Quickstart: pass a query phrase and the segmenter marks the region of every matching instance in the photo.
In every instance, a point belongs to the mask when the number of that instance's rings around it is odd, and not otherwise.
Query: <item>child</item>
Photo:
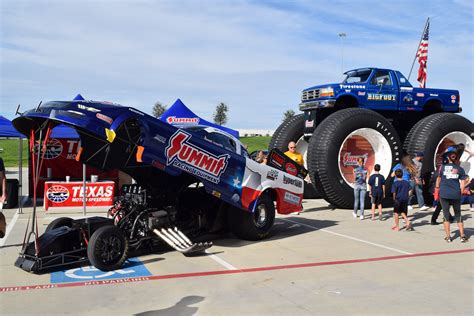
[[[372,220],[375,220],[375,209],[378,205],[379,215],[379,220],[382,220],[382,200],[385,196],[385,179],[383,175],[379,174],[380,169],[380,165],[376,164],[374,167],[374,174],[371,175],[368,182],[370,189],[370,194],[372,206],[371,212],[372,216]]]
[[[407,217],[408,200],[410,188],[410,183],[407,181],[402,179],[403,175],[403,171],[401,169],[397,169],[395,172],[396,179],[393,184],[391,192],[393,193],[394,205],[394,216],[395,224],[391,229],[395,231],[399,231],[399,215],[402,216],[406,223],[406,231],[412,231],[413,229],[411,223]]]

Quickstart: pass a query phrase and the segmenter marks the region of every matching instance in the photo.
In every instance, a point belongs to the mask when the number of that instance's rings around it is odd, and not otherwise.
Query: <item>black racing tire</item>
[[[474,124],[468,119],[459,115],[451,113],[437,113],[426,117],[421,120],[408,132],[412,136],[404,142],[404,147],[408,153],[413,155],[417,152],[423,152],[424,156],[421,174],[425,182],[424,193],[429,196],[427,193],[429,185],[429,181],[431,174],[435,169],[435,165],[438,146],[450,133],[458,133],[465,134],[467,139],[473,139],[474,133]]]
[[[339,167],[339,155],[341,147],[348,136],[356,130],[363,129],[369,133],[375,135],[386,142],[385,149],[386,152],[376,153],[375,163],[379,163],[377,159],[384,157],[386,161],[383,175],[390,181],[389,177],[392,166],[400,160],[401,152],[401,145],[396,131],[392,125],[381,115],[368,109],[352,108],[337,111],[329,116],[319,124],[310,140],[308,151],[308,167],[311,179],[316,188],[324,197],[328,202],[339,208],[352,208],[354,201],[353,187],[344,179]],[[389,152],[391,155],[391,159],[386,157]],[[366,198],[366,204],[370,203]],[[373,170],[368,170],[370,174]]]
[[[268,237],[275,219],[275,207],[272,199],[268,195],[264,194],[258,198],[257,205],[253,213],[233,206],[228,208],[228,226],[233,234],[239,238],[244,240],[257,241]]]
[[[88,258],[91,264],[100,270],[105,271],[110,271],[118,269],[121,267],[127,258],[129,246],[128,241],[120,228],[111,225],[107,225],[96,230],[91,237],[87,249]]]
[[[72,228],[73,219],[68,217],[61,217],[54,220],[46,227],[45,232],[55,229],[59,227],[65,226],[70,228],[71,226]]]
[[[269,144],[269,151],[274,148],[276,148],[284,152],[288,151],[288,144],[291,140],[296,142],[303,137],[304,133],[304,125],[305,123],[304,114],[298,114],[283,121],[283,123],[277,128],[272,137]],[[322,198],[322,196],[311,183],[305,181],[303,199],[317,199]]]

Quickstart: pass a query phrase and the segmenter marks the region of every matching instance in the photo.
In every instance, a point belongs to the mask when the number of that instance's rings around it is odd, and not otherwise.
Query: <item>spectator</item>
[[[287,150],[284,154],[286,155],[296,162],[300,165],[302,166],[304,165],[304,161],[303,157],[300,153],[296,151],[296,144],[294,141],[290,141],[288,145],[288,152]]]
[[[416,194],[417,202],[418,202],[419,210],[422,211],[429,209],[429,206],[425,205],[423,194],[423,180],[421,174],[421,172],[423,161],[424,152],[417,152],[414,157],[412,161],[416,169],[416,172],[413,177],[413,187]]]
[[[1,192],[0,199],[0,210],[4,209],[3,208],[3,205],[7,198],[6,189],[6,180],[4,163],[2,158],[0,158],[0,188]],[[0,238],[3,238],[5,234],[6,230],[6,220],[4,215],[2,211],[0,211]]]
[[[470,183],[465,187],[463,192],[462,193],[462,197],[461,204],[469,203],[470,207],[470,211],[474,211],[474,178],[469,181],[468,179],[468,183]]]
[[[413,230],[411,223],[407,216],[407,212],[408,200],[410,188],[410,183],[403,179],[403,172],[400,168],[395,171],[396,180],[392,186],[392,191],[394,202],[394,220],[395,224],[391,229],[395,231],[400,231],[399,224],[399,216],[401,215],[406,223],[406,230],[409,231]]]
[[[402,161],[394,166],[392,170],[392,177],[395,177],[395,171],[399,169],[402,170],[402,179],[410,183],[410,189],[409,196],[410,196],[414,187],[414,183],[413,179],[417,172],[417,170],[411,159],[409,155],[405,154],[402,158]],[[408,210],[413,210],[412,206],[408,206]]]
[[[354,186],[354,207],[353,214],[354,218],[358,218],[358,213],[359,205],[360,203],[360,212],[359,216],[360,220],[364,220],[364,211],[365,197],[367,190],[367,183],[366,185],[367,177],[367,170],[364,166],[364,158],[360,157],[356,160],[358,165],[354,170],[355,181]]]
[[[380,165],[376,164],[374,167],[374,174],[371,175],[368,181],[372,206],[371,210],[372,220],[375,220],[375,208],[378,207],[379,220],[382,220],[382,200],[385,196],[385,177],[379,173],[380,169]]]
[[[449,210],[451,205],[453,208],[454,216],[459,228],[461,242],[467,242],[468,240],[464,233],[464,227],[461,215],[461,193],[464,189],[467,177],[463,168],[456,164],[458,160],[458,152],[453,148],[448,148],[446,155],[448,159],[448,163],[443,163],[437,177],[435,192],[435,199],[439,199],[442,206],[444,219],[444,229],[446,234],[445,241],[447,242],[451,242],[452,238],[450,234],[450,224],[449,220],[450,214]]]

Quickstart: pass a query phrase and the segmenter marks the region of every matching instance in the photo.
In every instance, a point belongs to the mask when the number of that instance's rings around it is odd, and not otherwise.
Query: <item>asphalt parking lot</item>
[[[186,257],[175,251],[158,252],[132,259],[119,271],[105,273],[86,266],[40,275],[28,273],[14,266],[23,238],[31,208],[24,209],[24,214],[16,214],[14,210],[4,210],[8,224],[6,238],[0,240],[0,303],[3,315],[23,315],[27,313],[42,315],[65,314],[98,315],[110,314],[121,315],[260,315],[325,315],[356,314],[392,315],[406,313],[417,315],[470,315],[474,313],[473,286],[474,254],[473,239],[464,244],[460,242],[457,227],[453,224],[452,229],[455,240],[449,244],[443,240],[442,226],[431,226],[429,222],[432,210],[411,212],[414,230],[394,232],[390,229],[393,223],[389,209],[384,210],[384,221],[359,220],[352,217],[350,210],[330,209],[324,200],[305,200],[305,211],[299,215],[278,216],[270,238],[260,242],[241,241],[228,234],[217,240],[204,256]],[[39,208],[39,230],[43,231],[47,224],[56,217],[63,216],[81,217],[82,210],[58,210],[46,213]],[[467,205],[462,207],[467,236],[474,234],[472,214]],[[88,209],[89,215],[105,215],[105,209]]]

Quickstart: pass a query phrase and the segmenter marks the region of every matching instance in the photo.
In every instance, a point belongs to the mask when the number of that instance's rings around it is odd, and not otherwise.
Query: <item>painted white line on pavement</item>
[[[226,269],[231,270],[238,270],[238,269],[229,263],[225,261],[216,255],[212,254],[211,254],[206,250],[205,249],[205,253],[212,259],[226,268]]]
[[[18,210],[14,216],[10,222],[11,223],[7,223],[7,225],[5,235],[1,240],[0,238],[0,247],[3,247],[5,243],[17,220],[19,216]]]
[[[331,234],[346,238],[356,241],[371,245],[382,248],[394,251],[399,253],[406,254],[412,254],[412,253],[404,251],[390,247],[375,243],[364,240],[346,235],[334,232],[329,230],[306,224],[299,222],[281,218],[278,219],[280,220],[300,225],[317,230],[325,232]]]

